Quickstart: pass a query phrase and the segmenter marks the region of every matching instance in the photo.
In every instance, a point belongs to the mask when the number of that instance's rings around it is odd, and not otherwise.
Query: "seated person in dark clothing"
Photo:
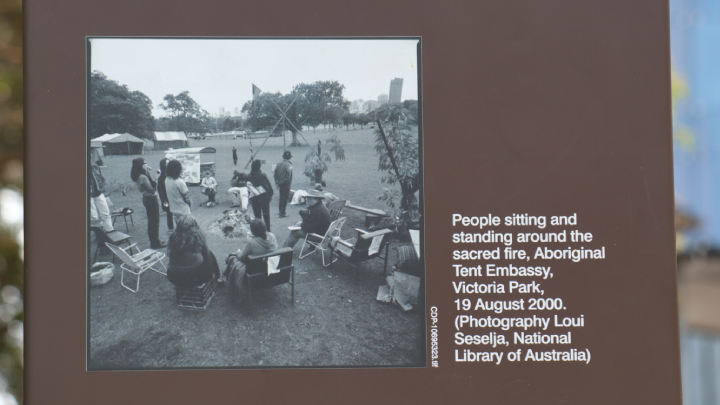
[[[194,218],[189,215],[177,217],[175,231],[170,237],[168,243],[168,254],[169,260],[167,277],[169,281],[177,286],[186,287],[200,286],[216,277],[220,281],[220,270],[213,252],[209,250],[206,239]]]
[[[309,233],[313,233],[324,236],[331,223],[330,218],[330,214],[323,202],[325,196],[321,193],[315,190],[310,190],[305,197],[307,201],[308,209],[299,211],[302,219],[301,229],[292,230],[284,244],[285,247],[293,247],[299,240],[304,238]]]
[[[255,218],[250,221],[250,227],[252,235],[248,240],[243,250],[239,250],[234,254],[230,254],[226,260],[228,265],[225,276],[229,283],[231,296],[235,302],[239,302],[243,300],[246,289],[245,284],[245,279],[246,265],[249,261],[249,256],[254,255],[262,255],[277,250],[278,246],[274,234],[267,232],[264,220]]]
[[[271,252],[278,249],[275,235],[267,231],[264,221],[261,219],[255,218],[250,221],[250,226],[252,237],[249,238],[243,250],[237,250],[236,255],[242,263],[247,264],[251,255],[260,255]]]

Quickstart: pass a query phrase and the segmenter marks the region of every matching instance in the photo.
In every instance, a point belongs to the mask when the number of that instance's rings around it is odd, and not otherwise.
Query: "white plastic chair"
[[[342,228],[346,220],[346,217],[342,217],[332,222],[328,228],[324,236],[319,234],[311,233],[306,234],[300,254],[299,258],[302,259],[320,250],[321,252],[323,267],[328,267],[332,262],[326,264],[324,252],[330,248],[330,244],[333,238],[342,236],[341,235]],[[303,253],[306,243],[314,247],[314,249],[303,255]],[[316,239],[314,241],[308,238]]]
[[[139,289],[139,283],[141,274],[150,269],[167,277],[167,269],[162,260],[166,255],[151,249],[147,249],[142,251],[134,244],[126,248],[121,248],[115,245],[106,242],[106,244],[119,259],[123,262],[121,266],[122,271],[121,280],[121,286],[136,294]],[[135,290],[124,284],[124,276],[125,272],[129,272],[137,277]],[[165,271],[158,270],[154,266],[159,263]],[[136,254],[132,255],[132,250],[133,246],[137,250]]]

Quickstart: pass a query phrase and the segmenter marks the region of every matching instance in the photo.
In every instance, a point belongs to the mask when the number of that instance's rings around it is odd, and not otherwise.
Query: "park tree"
[[[375,117],[383,122],[387,122],[394,125],[398,124],[400,120],[404,121],[407,125],[417,125],[418,121],[418,108],[416,100],[407,100],[401,103],[387,103],[382,105],[376,110],[373,113]]]
[[[164,103],[158,104],[160,108],[169,113],[169,117],[166,121],[168,131],[182,131],[189,135],[192,134],[202,134],[209,132],[210,124],[210,117],[208,112],[200,107],[200,105],[191,98],[188,91],[183,91],[177,95],[167,94],[164,98]]]
[[[139,91],[133,91],[113,80],[108,79],[102,72],[94,71],[91,73],[90,94],[90,110],[88,136],[92,139],[108,133],[128,133],[143,138],[152,139],[155,123],[152,113],[152,101],[143,93]]]
[[[323,175],[329,170],[329,165],[333,160],[328,150],[334,154],[335,161],[345,161],[345,152],[340,140],[336,133],[332,133],[325,141],[326,147],[323,151],[321,139],[318,139],[317,148],[310,151],[305,158],[305,162],[304,175],[309,178],[312,183],[318,184],[324,184]]]
[[[223,121],[222,122],[222,131],[231,131],[240,129],[242,126],[242,119],[239,117],[225,117]]]
[[[364,125],[366,125],[370,123],[371,119],[370,115],[367,113],[361,113],[363,112],[356,114],[355,121],[355,122],[361,126],[361,129],[364,129]]]
[[[289,94],[273,93],[262,93],[252,101],[247,101],[241,110],[248,113],[248,124],[254,131],[262,129],[270,130],[278,123],[278,128],[289,130],[292,134],[292,141],[290,146],[300,146],[302,142],[298,141],[298,131],[301,131],[303,126],[307,126],[315,128],[322,123],[337,125],[342,123],[342,116],[349,106],[349,102],[342,97],[345,86],[336,81],[320,81],[309,84],[301,83],[295,86]],[[286,111],[283,117],[282,111]]]
[[[298,85],[293,89],[293,93],[298,93],[303,95],[307,100],[305,115],[308,119],[309,125],[315,127],[320,124],[330,125],[333,129],[337,125],[341,125],[343,115],[349,108],[350,102],[344,98],[343,94],[345,86],[336,81],[319,81],[308,84],[302,83]]]
[[[293,133],[293,141],[295,141],[297,131],[293,126],[301,125],[303,117],[301,109],[294,105],[299,102],[305,102],[292,94],[284,95],[277,93],[261,93],[255,100],[246,102],[242,107],[242,111],[248,113],[247,124],[252,131],[265,130],[274,130],[273,133],[279,130],[288,129]],[[282,113],[287,110],[285,114],[290,121],[288,123]]]
[[[418,100],[406,100],[402,102],[403,108],[411,118],[411,123],[416,124],[419,122],[418,104]]]
[[[170,118],[168,117],[161,117],[155,120],[155,131],[160,132],[164,132],[171,131],[170,126]]]
[[[340,107],[332,106],[326,106],[324,113],[324,123],[332,129],[335,130],[339,126],[343,125],[343,117],[346,111]]]
[[[346,127],[346,130],[349,130],[349,126],[353,124],[353,128],[355,128],[355,123],[356,119],[355,118],[355,114],[351,114],[349,111],[345,111],[343,117],[342,116],[343,123]]]
[[[378,111],[377,127],[375,131],[375,150],[379,158],[378,168],[383,174],[380,181],[389,186],[400,185],[400,190],[399,194],[396,187],[384,188],[383,192],[378,199],[397,211],[396,216],[399,233],[405,233],[408,228],[414,228],[418,226],[420,218],[418,199],[416,193],[420,188],[420,175],[418,133],[410,126],[415,118],[411,116],[412,111],[404,108],[401,104],[396,104]],[[395,202],[399,196],[400,202],[398,208]]]

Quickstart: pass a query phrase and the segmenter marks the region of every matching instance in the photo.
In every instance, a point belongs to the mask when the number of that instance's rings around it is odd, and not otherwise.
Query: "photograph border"
[[[425,257],[425,230],[424,159],[422,71],[422,36],[359,36],[347,37],[339,36],[317,37],[219,37],[163,36],[87,36],[85,40],[86,52],[86,129],[89,130],[91,112],[90,108],[91,90],[92,56],[91,39],[134,39],[173,40],[289,40],[295,41],[320,40],[342,40],[365,41],[402,40],[417,40],[417,50],[418,121],[417,125],[418,137],[419,173],[420,187],[418,194],[419,211],[421,215],[419,227],[420,235],[420,254],[423,271],[421,286],[423,290],[419,296],[426,300],[420,306],[426,308],[427,286],[424,281],[427,268]],[[423,351],[421,355],[424,365],[358,365],[290,366],[212,366],[204,367],[196,366],[131,368],[122,368],[112,369],[92,367],[90,362],[91,354],[91,306],[90,299],[91,291],[90,274],[88,271],[86,289],[86,372],[139,371],[207,370],[239,370],[304,369],[399,369],[428,368],[428,338],[427,318],[423,315],[420,327],[423,331],[424,339]],[[86,199],[86,232],[87,242],[86,261],[89,269],[92,264],[91,226],[90,219],[90,200],[89,195]],[[86,135],[86,178],[88,182],[91,175],[91,139]]]

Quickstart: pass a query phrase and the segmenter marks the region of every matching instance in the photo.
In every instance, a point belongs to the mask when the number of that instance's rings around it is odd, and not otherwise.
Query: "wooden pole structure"
[[[250,155],[251,156],[248,162],[245,166],[243,170],[246,170],[253,160],[255,156],[259,153],[262,148],[274,131],[277,126],[280,122],[284,118],[287,111],[297,99],[299,95],[290,103],[285,111],[281,110],[274,101],[270,100],[281,112],[281,117],[276,123],[272,129],[265,138],[263,142],[255,153]]]
[[[396,173],[397,178],[400,183],[402,188],[404,189],[399,171],[399,170],[395,161],[394,156],[388,142],[382,126],[380,120],[376,120],[377,126],[378,124],[379,131],[386,147],[392,165]]]
[[[297,128],[292,122],[291,120],[287,119],[288,123],[297,131],[310,149],[314,150],[307,140],[306,140],[302,134],[302,131]],[[282,113],[284,118],[287,118],[285,113],[289,110],[289,108],[292,104],[283,112],[282,111],[278,105],[272,100],[270,100]],[[294,102],[296,100],[293,100],[293,104]],[[297,99],[297,98],[298,97],[294,98]]]
[[[293,123],[289,120],[288,121],[292,127],[296,130],[299,135],[300,133],[300,135],[307,145],[307,146],[311,148],[311,150],[314,150],[307,140],[304,137],[301,130],[297,129]]]
[[[394,155],[390,147],[385,134],[382,126],[380,120],[376,120],[380,133],[386,148],[392,165],[396,173],[397,178],[399,183],[401,187],[402,196],[401,204],[401,208],[405,208],[403,206],[406,200],[406,197],[413,194],[415,192],[413,183],[409,179],[406,184],[401,177],[398,167],[395,161]]]

